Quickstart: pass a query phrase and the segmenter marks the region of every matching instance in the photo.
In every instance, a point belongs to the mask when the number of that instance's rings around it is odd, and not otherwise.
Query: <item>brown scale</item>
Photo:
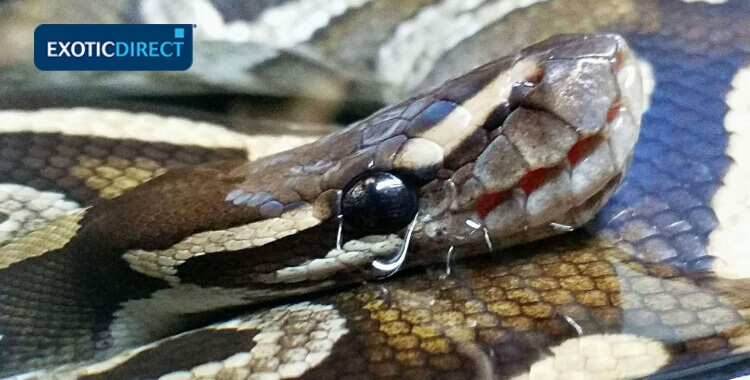
[[[130,140],[121,140],[84,136],[72,136],[53,133],[38,134],[32,133],[7,133],[0,135],[0,146],[4,147],[0,155],[0,181],[27,185],[39,190],[61,191],[74,200],[87,205],[96,198],[112,198],[170,169],[220,160],[245,158],[245,151],[237,149],[217,149]]]
[[[372,378],[466,378],[476,370],[473,359],[478,349],[487,353],[501,378],[528,371],[530,365],[541,358],[547,349],[577,335],[576,328],[564,318],[569,318],[579,326],[583,335],[607,333],[627,333],[665,342],[673,358],[670,364],[678,365],[706,353],[724,352],[745,344],[750,334],[747,318],[750,298],[737,290],[747,285],[746,281],[722,280],[704,273],[687,273],[670,266],[642,262],[601,240],[588,238],[584,233],[572,233],[556,239],[554,245],[543,242],[519,249],[511,260],[496,264],[483,260],[475,260],[453,270],[453,275],[446,277],[437,272],[415,273],[375,286],[371,285],[334,296],[330,299],[347,319],[350,332],[335,348],[331,356],[309,374],[309,378],[360,378],[364,372]]]
[[[158,378],[161,374],[168,373],[176,368],[183,369],[190,369],[210,360],[220,360],[238,351],[250,351],[256,344],[253,339],[259,331],[252,329],[246,329],[241,331],[216,329],[200,330],[183,335],[182,339],[167,341],[160,345],[141,351],[131,360],[111,371],[103,374],[92,374],[80,378],[90,380],[119,378],[123,379],[132,378]],[[180,352],[179,358],[166,362],[162,360],[163,356],[168,355],[176,352]]]

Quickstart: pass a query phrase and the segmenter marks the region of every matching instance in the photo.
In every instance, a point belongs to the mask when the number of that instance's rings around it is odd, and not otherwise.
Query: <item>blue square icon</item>
[[[184,28],[175,28],[174,31],[174,38],[184,38]]]

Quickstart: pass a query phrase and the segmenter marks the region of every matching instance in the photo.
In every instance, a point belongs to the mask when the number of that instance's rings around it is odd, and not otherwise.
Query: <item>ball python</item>
[[[1,111],[0,195],[4,244],[0,251],[0,374],[17,378],[159,378],[163,379],[326,378],[511,378],[516,379],[728,376],[740,372],[748,344],[748,278],[742,242],[748,203],[744,127],[750,117],[750,3],[738,0],[699,2],[672,0],[590,1],[365,1],[178,2],[147,0],[127,3],[115,13],[128,22],[195,22],[204,27],[206,50],[228,39],[240,44],[257,38],[281,49],[241,67],[241,75],[259,77],[295,66],[287,58],[317,56],[382,79],[393,94],[373,94],[347,82],[350,96],[406,99],[316,141],[300,136],[247,137],[219,126],[184,119],[101,109],[42,109]],[[226,66],[197,68],[197,83],[215,82]],[[272,84],[261,93],[278,95],[299,90],[293,83]],[[228,87],[249,90],[259,81]]]

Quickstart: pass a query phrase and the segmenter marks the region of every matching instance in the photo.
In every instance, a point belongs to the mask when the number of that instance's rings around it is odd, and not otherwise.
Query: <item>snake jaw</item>
[[[508,97],[495,102],[495,109],[506,108],[505,117],[498,118],[494,115],[496,125],[484,124],[483,128],[487,133],[487,141],[473,160],[450,172],[449,179],[458,191],[452,194],[442,186],[432,186],[422,197],[437,200],[427,203],[435,209],[443,197],[452,197],[450,209],[441,215],[433,215],[417,233],[425,234],[425,238],[415,237],[415,245],[438,248],[453,245],[462,248],[462,252],[486,252],[485,238],[472,225],[486,229],[496,248],[540,239],[569,229],[558,226],[577,227],[590,220],[618,186],[627,167],[638,135],[641,110],[640,80],[633,56],[623,38],[616,35],[566,35],[556,37],[525,49],[510,62],[501,72],[510,72],[520,64],[534,63],[534,69],[523,69],[527,74],[522,81],[506,82]],[[460,106],[473,110],[468,101],[464,101]],[[463,77],[471,79],[477,76],[470,73]]]

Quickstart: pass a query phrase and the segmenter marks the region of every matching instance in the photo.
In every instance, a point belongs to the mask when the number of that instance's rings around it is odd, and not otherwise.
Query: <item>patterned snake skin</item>
[[[676,0],[585,1],[560,0],[416,1],[358,0],[324,1],[122,1],[99,6],[68,2],[64,20],[31,18],[22,0],[0,10],[19,29],[23,22],[104,21],[197,23],[196,65],[176,87],[157,90],[178,93],[210,86],[279,97],[312,96],[336,100],[326,89],[347,92],[348,99],[395,104],[345,129],[286,153],[272,154],[313,140],[305,136],[246,136],[209,123],[126,112],[81,108],[0,112],[0,375],[18,378],[187,379],[374,378],[590,379],[654,377],[726,378],[741,372],[750,339],[750,270],[742,241],[750,233],[746,126],[750,117],[750,3],[743,1],[692,2]],[[366,171],[395,171],[416,188],[420,203],[413,233],[402,228],[373,235],[347,227],[337,247],[338,206],[349,181]],[[154,92],[132,77],[104,80],[81,72],[65,78],[42,75],[24,78],[24,65],[10,57],[0,75],[13,95],[32,93],[42,80],[70,90],[69,81],[121,94]],[[411,237],[404,267],[395,274],[375,271],[371,262],[396,256],[407,235]],[[226,54],[227,43],[243,52],[257,41],[269,44],[250,58]],[[169,78],[153,75],[152,83],[169,83]],[[579,231],[561,234],[592,219]],[[593,32],[610,34],[550,36]]]

